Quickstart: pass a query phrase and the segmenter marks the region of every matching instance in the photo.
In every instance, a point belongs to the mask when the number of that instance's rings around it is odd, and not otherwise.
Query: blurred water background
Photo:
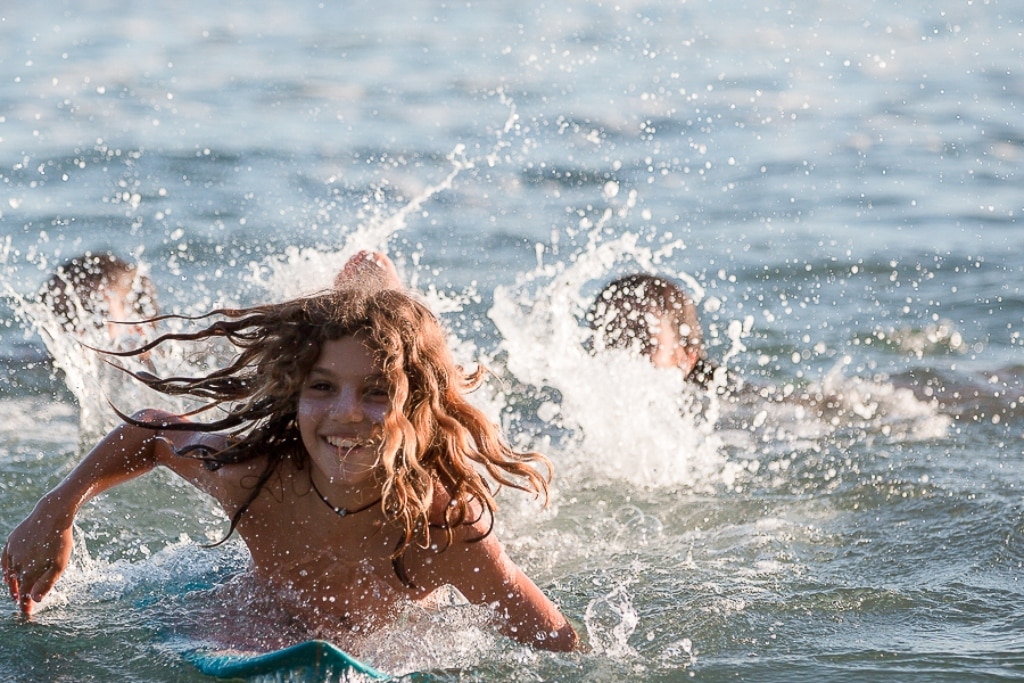
[[[500,530],[514,557],[579,625],[593,648],[587,654],[555,655],[514,648],[453,607],[430,624],[386,634],[368,658],[390,672],[429,671],[440,681],[997,681],[1024,676],[1022,329],[1024,318],[1021,166],[1024,161],[1024,5],[1006,0],[807,2],[729,0],[552,2],[123,2],[43,0],[0,8],[0,533],[6,535],[114,419],[106,401],[131,409],[155,402],[105,370],[32,301],[55,266],[81,252],[109,250],[139,263],[158,288],[161,310],[182,313],[293,296],[325,286],[348,255],[363,247],[386,251],[444,319],[463,363],[486,362],[496,377],[477,398],[520,446],[547,451],[558,468],[551,508],[507,496]],[[246,566],[239,546],[204,549],[225,527],[209,502],[162,471],[106,495],[81,512],[76,560],[32,624],[0,606],[0,681],[199,681],[163,635],[208,606],[195,587],[225,580]],[[699,395],[674,376],[628,358],[594,359],[584,351],[583,311],[605,281],[634,269],[663,273],[686,282],[698,299],[710,355],[743,383],[732,395]]]

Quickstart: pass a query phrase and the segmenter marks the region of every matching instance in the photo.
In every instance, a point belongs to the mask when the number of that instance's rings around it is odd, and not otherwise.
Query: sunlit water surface
[[[140,263],[157,285],[163,310],[181,312],[285,298],[326,286],[339,265],[359,248],[383,249],[445,320],[460,362],[486,362],[495,377],[476,397],[518,446],[546,451],[558,467],[550,508],[504,495],[499,530],[513,556],[580,627],[592,651],[554,656],[511,645],[483,627],[480,613],[457,605],[408,619],[366,646],[365,657],[389,672],[429,671],[440,681],[1008,680],[1024,676],[1022,563],[1024,248],[1020,238],[1024,5],[1006,1],[825,3],[746,2],[486,3],[125,3],[27,2],[0,10],[0,311],[0,533],[6,534],[113,421],[108,399],[127,409],[166,404],[126,383],[57,327],[31,298],[56,264],[83,251],[111,249]],[[179,653],[203,624],[243,625],[252,614],[223,612],[214,598],[246,565],[241,547],[201,548],[225,529],[211,502],[162,471],[103,496],[80,513],[75,562],[30,624],[9,605],[0,610],[0,679],[14,681],[202,681]],[[736,378],[733,393],[704,395],[628,356],[590,357],[580,320],[594,293],[613,276],[639,268],[674,275],[696,292],[711,356]],[[173,348],[151,362],[166,370],[194,360]]]

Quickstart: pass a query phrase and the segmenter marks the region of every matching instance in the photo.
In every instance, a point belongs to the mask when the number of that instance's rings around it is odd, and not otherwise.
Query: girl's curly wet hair
[[[485,371],[483,367],[468,375],[453,361],[442,326],[426,306],[402,290],[337,289],[287,302],[242,309],[219,309],[193,320],[215,320],[198,331],[166,334],[139,348],[110,355],[139,355],[165,342],[225,340],[238,351],[231,362],[202,376],[161,378],[145,372],[129,373],[159,393],[199,398],[203,405],[188,416],[215,409],[224,411],[219,420],[178,424],[151,424],[120,416],[145,428],[224,431],[233,437],[230,446],[217,452],[196,445],[178,454],[203,459],[212,468],[262,457],[268,461],[247,502],[233,515],[226,539],[283,460],[289,457],[297,468],[305,467],[308,457],[296,424],[299,391],[326,341],[358,334],[379,362],[388,382],[391,406],[385,418],[379,455],[384,477],[381,505],[386,517],[405,532],[393,556],[398,574],[405,580],[399,559],[412,543],[430,544],[431,529],[442,529],[450,545],[454,529],[489,515],[492,525],[496,491],[504,485],[547,497],[552,465],[542,453],[513,451],[495,425],[464,396],[481,384]],[[446,495],[443,524],[430,518],[438,489]],[[542,463],[547,471],[543,476],[533,465]]]

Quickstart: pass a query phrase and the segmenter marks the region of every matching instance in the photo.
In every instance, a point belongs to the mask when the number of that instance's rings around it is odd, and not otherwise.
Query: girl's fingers
[[[62,569],[53,562],[47,562],[43,565],[45,569],[34,582],[29,585],[24,585],[20,577],[21,573],[11,560],[5,548],[2,558],[3,580],[7,585],[11,599],[18,603],[22,612],[29,616],[33,610],[35,604],[41,601],[52,588],[62,573]]]
[[[26,594],[19,596],[18,602],[20,609],[25,616],[31,616],[35,605],[35,603],[29,595]]]
[[[49,593],[61,574],[61,570],[55,566],[50,566],[36,582],[28,594],[29,598],[36,602],[40,602]]]

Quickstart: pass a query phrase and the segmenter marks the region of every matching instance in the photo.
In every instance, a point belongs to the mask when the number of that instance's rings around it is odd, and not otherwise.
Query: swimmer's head
[[[689,377],[704,355],[702,332],[695,305],[683,289],[666,278],[644,274],[635,274],[619,278],[610,283],[599,293],[586,318],[595,333],[595,348],[603,348],[633,350],[650,359],[653,365],[660,368],[679,368]]]
[[[66,329],[82,334],[90,330],[104,330],[111,339],[119,338],[127,329],[115,322],[150,319],[157,315],[155,289],[149,278],[141,274],[136,266],[110,253],[87,253],[64,262],[44,284],[39,295],[40,300],[49,307]]]

